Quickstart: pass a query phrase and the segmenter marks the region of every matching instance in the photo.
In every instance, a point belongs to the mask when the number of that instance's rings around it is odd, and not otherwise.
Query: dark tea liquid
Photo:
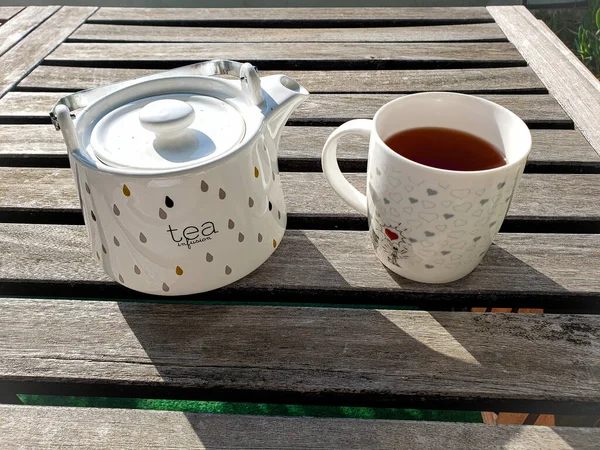
[[[477,171],[495,168],[507,165],[504,157],[493,145],[482,139],[466,132],[446,128],[428,127],[405,130],[391,136],[385,142],[392,150],[406,158],[421,164],[436,168],[457,171]]]

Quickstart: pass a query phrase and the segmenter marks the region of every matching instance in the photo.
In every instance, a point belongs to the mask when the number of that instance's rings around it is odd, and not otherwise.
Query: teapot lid
[[[246,132],[246,124],[244,118],[236,108],[222,99],[197,93],[172,93],[136,99],[109,111],[95,121],[89,139],[90,149],[100,161],[109,166],[129,169],[148,170],[165,170],[179,168],[197,164],[203,160],[213,160],[237,145],[244,139]]]

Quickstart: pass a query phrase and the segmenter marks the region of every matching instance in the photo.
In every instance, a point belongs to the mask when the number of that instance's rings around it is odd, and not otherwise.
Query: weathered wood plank
[[[0,57],[0,97],[27,75],[45,57],[51,52],[89,16],[98,8],[92,7],[71,7],[65,6],[29,34]]]
[[[484,21],[492,22],[490,14],[482,7],[392,8],[209,8],[125,8],[103,7],[91,17],[90,22],[139,23],[162,23],[225,22],[248,22],[286,24],[291,22],[324,24],[331,26],[347,23],[358,25],[371,22],[396,24],[417,23],[458,23]]]
[[[509,211],[509,218],[537,219],[542,218],[555,220],[576,219],[600,220],[600,212],[597,207],[597,200],[600,196],[600,175],[592,174],[579,175],[567,174],[524,174]],[[79,211],[80,206],[70,169],[61,169],[2,167],[0,171],[0,188],[3,194],[0,198],[0,210],[5,211],[38,210],[37,212],[56,210]],[[341,218],[362,217],[341,199],[330,187],[322,173],[284,172],[281,176],[289,214],[300,216],[333,216]],[[360,189],[364,191],[366,180],[365,173],[347,174],[348,179]]]
[[[417,283],[392,274],[377,259],[367,232],[356,231],[288,230],[278,249],[262,267],[243,279],[214,293],[192,296],[191,299],[208,300],[328,302],[412,305],[438,309],[478,306],[511,307],[550,307],[569,311],[598,308],[600,300],[600,235],[550,234],[522,234],[500,233],[480,265],[468,276],[452,284],[438,285]],[[110,280],[93,254],[83,225],[0,224],[0,294],[5,295],[28,295],[77,297],[146,298],[150,296],[131,291]]]
[[[355,118],[372,118],[380,107],[392,100],[402,96],[393,94],[318,94],[311,96],[303,103],[297,109],[290,120],[298,124],[309,123],[337,124]],[[550,95],[482,95],[482,97],[495,102],[509,109],[519,116],[530,125],[545,124],[553,124],[559,126],[570,126],[571,120],[556,101]]]
[[[478,24],[447,25],[411,27],[347,28],[253,28],[204,27],[144,26],[85,24],[71,36],[69,40],[86,41],[164,42],[330,42],[439,42],[462,41],[507,41],[506,37],[495,23],[482,23]]]
[[[528,169],[551,170],[556,167],[574,171],[600,171],[600,159],[578,130],[532,130],[533,146],[528,162]],[[5,161],[19,159],[23,162],[27,158],[38,161],[48,158],[59,159],[66,164],[66,150],[61,134],[49,125],[0,125],[0,161]],[[284,128],[279,155],[280,169],[285,170],[304,170],[309,171],[320,170],[320,163],[322,148],[327,138],[335,128],[331,127],[315,127],[289,126]],[[338,147],[338,157],[341,167],[351,171],[366,171],[366,163],[368,142],[360,137],[349,137]]]
[[[0,28],[0,56],[7,51],[47,18],[59,9],[59,6],[49,6],[45,7],[39,6],[30,6],[10,20]]]
[[[290,120],[291,124],[302,124],[335,125],[354,118],[372,118],[378,109],[386,103],[403,95],[399,94],[314,94],[309,97],[293,114]],[[480,96],[498,103],[510,109],[530,125],[536,126],[540,125],[558,127],[573,127],[570,119],[554,99],[548,95],[514,95],[486,94]],[[48,114],[55,102],[68,93],[54,92],[10,92],[0,100],[0,121],[19,121],[35,120],[44,123],[51,123]]]
[[[21,11],[22,11],[23,7],[19,7],[15,6],[15,7],[2,6],[1,8],[0,6],[0,23],[7,21],[12,17]],[[491,15],[489,18],[491,22]]]
[[[523,58],[512,44],[506,42],[484,43],[337,43],[333,42],[326,45],[318,43],[127,43],[64,43],[45,60],[56,63],[74,62],[80,63],[125,63],[129,65],[136,63],[155,62],[160,64],[194,62],[213,59],[247,60],[258,64],[285,62],[290,68],[320,61],[336,64],[338,69],[345,69],[337,63],[349,64],[353,62],[368,63],[375,68],[377,62],[392,62],[413,65],[420,63],[443,66],[448,64],[511,65],[524,65]]]
[[[548,89],[574,121],[576,125],[600,155],[600,128],[597,121],[600,116],[600,82],[554,34],[531,15],[524,6],[508,6],[506,7],[488,7],[490,12],[509,38],[517,47]]]
[[[312,93],[348,93],[385,92],[408,93],[426,91],[450,91],[468,93],[545,93],[545,87],[529,67],[513,67],[507,68],[426,70],[318,71],[285,71],[286,75],[292,77]],[[33,88],[37,90],[82,90],[116,82],[135,78],[157,72],[151,69],[128,69],[49,66],[42,65],[37,68],[19,84],[19,88]],[[281,72],[260,70],[261,77]]]
[[[592,449],[600,439],[600,429],[567,427],[515,426],[488,426],[481,424],[386,420],[334,419],[188,413],[171,411],[154,411],[127,409],[0,406],[0,442],[6,450],[16,449],[15,443],[28,448],[84,447],[88,449],[113,448],[140,448],[233,449],[259,448],[264,449],[299,448],[356,449],[364,450],[390,448],[430,449],[435,448],[501,448],[505,450]]]
[[[81,383],[107,395],[117,391],[133,398],[142,391],[157,395],[221,398],[283,403],[291,400],[378,405],[420,404],[424,409],[435,405],[472,407],[479,404],[510,406],[517,412],[529,407],[533,412],[588,411],[600,410],[600,347],[595,345],[600,335],[600,316],[405,311],[331,308],[199,305],[20,299],[0,299],[1,380],[40,390],[62,389],[62,395],[73,393]]]

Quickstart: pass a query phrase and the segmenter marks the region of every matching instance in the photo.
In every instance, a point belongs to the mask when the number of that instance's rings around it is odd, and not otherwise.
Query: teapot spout
[[[261,85],[264,97],[265,105],[264,111],[266,124],[270,137],[275,141],[275,148],[278,147],[282,131],[285,124],[289,118],[296,109],[309,95],[308,91],[293,79],[285,75],[274,75],[261,78]]]

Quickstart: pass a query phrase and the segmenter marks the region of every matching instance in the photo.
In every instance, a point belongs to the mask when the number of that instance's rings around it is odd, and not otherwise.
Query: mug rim
[[[385,152],[402,161],[418,168],[425,168],[441,174],[451,174],[470,175],[491,174],[512,168],[520,164],[527,159],[532,147],[532,138],[530,129],[524,121],[516,114],[507,108],[489,100],[474,95],[440,91],[433,91],[410,94],[392,100],[380,107],[373,118],[373,135]],[[503,113],[513,117],[526,133],[527,141],[525,144],[526,149],[520,157],[511,162],[499,167],[489,169],[470,171],[466,171],[443,169],[419,163],[403,156],[394,151],[387,145],[378,132],[378,123],[385,110],[407,99],[417,97],[429,97],[432,96],[443,97],[468,98],[483,103],[489,108],[497,109]]]

